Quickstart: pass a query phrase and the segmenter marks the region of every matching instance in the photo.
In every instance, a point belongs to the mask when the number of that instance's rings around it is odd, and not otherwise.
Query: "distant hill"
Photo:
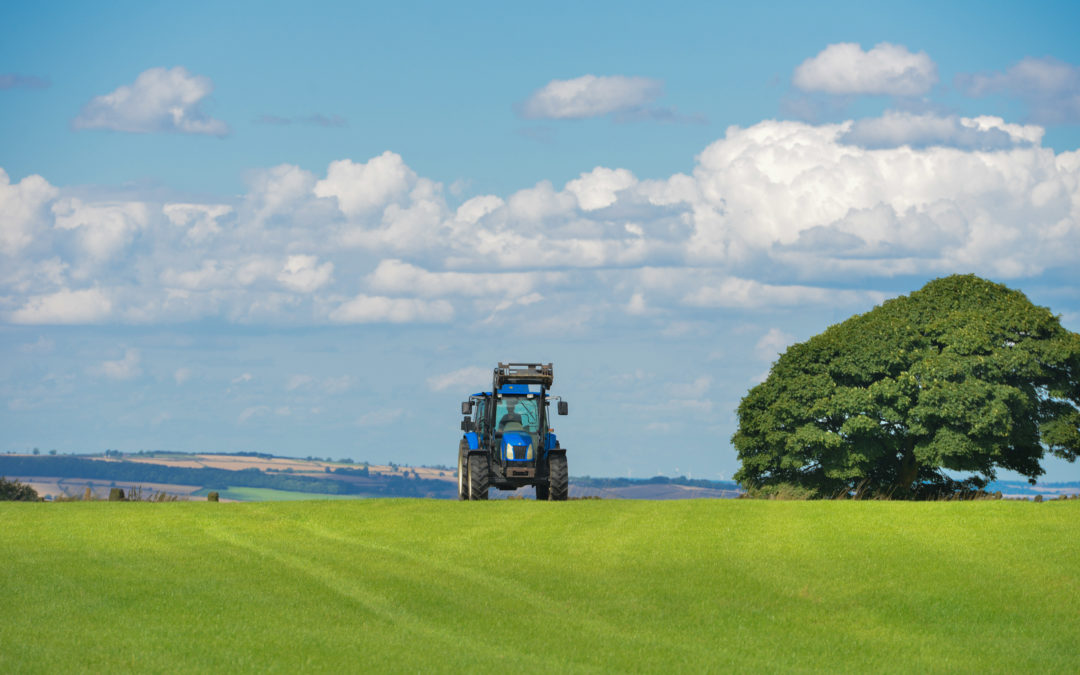
[[[457,499],[456,472],[448,467],[381,465],[313,458],[291,458],[262,453],[121,453],[111,450],[106,455],[73,455],[39,456],[24,454],[0,454],[0,474],[30,484],[45,498],[82,495],[88,486],[99,495],[108,494],[108,487],[140,488],[201,500],[211,489],[221,492],[223,497],[257,502],[265,499],[401,497]],[[668,500],[737,497],[742,492],[735,482],[659,476],[643,479],[582,476],[570,478],[570,498]],[[1055,498],[1062,495],[1080,494],[1080,482],[1031,485],[1022,481],[997,481],[988,485],[988,492],[1000,491],[1006,499]],[[492,498],[533,498],[532,487],[513,491],[492,490]]]
[[[264,453],[148,453],[128,454],[110,451],[102,455],[35,456],[23,454],[0,455],[0,473],[31,484],[46,498],[82,495],[87,488],[104,495],[110,487],[129,488],[139,486],[192,499],[202,499],[211,489],[238,499],[257,501],[275,493],[291,493],[308,498],[333,497],[413,497],[457,499],[456,472],[446,467],[419,467],[280,457]],[[735,483],[658,476],[648,479],[585,477],[571,478],[569,496],[653,500],[737,497],[740,491]],[[532,487],[512,492],[492,491],[492,498],[533,497]]]
[[[82,493],[87,486],[99,489],[115,485],[153,484],[156,489],[196,499],[211,490],[224,491],[233,487],[264,489],[301,493],[316,497],[320,496],[456,498],[456,477],[438,476],[439,471],[351,465],[265,456],[168,453],[160,455],[131,455],[103,457],[63,455],[57,456],[0,455],[0,474],[33,484],[40,494],[53,497]]]

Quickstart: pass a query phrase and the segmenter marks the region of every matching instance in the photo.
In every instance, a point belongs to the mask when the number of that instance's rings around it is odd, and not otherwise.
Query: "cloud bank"
[[[397,154],[389,151],[368,159],[337,159],[318,174],[289,164],[252,172],[247,193],[225,203],[94,200],[83,191],[78,198],[36,175],[14,182],[0,171],[0,317],[11,323],[159,323],[216,318],[239,323],[327,324],[509,322],[523,313],[560,315],[567,331],[618,321],[666,321],[675,331],[700,312],[759,312],[796,306],[866,307],[885,294],[861,290],[900,276],[973,272],[1003,280],[1071,269],[1080,246],[1080,152],[1057,152],[1041,146],[1042,128],[989,117],[967,118],[891,113],[880,118],[819,125],[780,120],[732,128],[698,154],[692,172],[645,180],[620,167],[596,167],[559,186],[545,180],[507,195],[479,194],[457,202],[440,183],[419,175]]]

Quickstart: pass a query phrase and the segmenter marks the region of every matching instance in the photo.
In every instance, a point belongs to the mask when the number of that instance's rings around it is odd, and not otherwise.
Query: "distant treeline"
[[[445,481],[397,476],[375,476],[363,485],[331,478],[333,474],[362,477],[368,474],[366,469],[337,469],[326,478],[317,478],[276,472],[268,473],[255,468],[240,470],[174,467],[148,463],[120,461],[106,462],[71,456],[20,456],[0,455],[0,475],[53,477],[108,481],[116,481],[194,485],[214,490],[223,490],[229,487],[251,487],[324,494],[372,494],[386,496],[417,497],[434,496],[447,498],[456,496],[455,485]]]

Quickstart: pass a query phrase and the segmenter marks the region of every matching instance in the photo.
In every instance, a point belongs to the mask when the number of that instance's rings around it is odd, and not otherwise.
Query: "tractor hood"
[[[532,436],[528,432],[520,431],[508,431],[503,433],[503,444],[506,445],[508,444],[514,446],[528,446],[532,441]]]
[[[502,445],[500,451],[506,460],[515,461],[526,461],[535,459],[537,448],[533,447],[533,439],[531,434],[523,431],[506,431],[502,437]]]

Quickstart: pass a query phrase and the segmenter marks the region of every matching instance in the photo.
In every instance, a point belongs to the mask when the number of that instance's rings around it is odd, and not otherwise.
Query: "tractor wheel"
[[[458,447],[458,499],[469,499],[469,479],[465,472],[469,471],[467,456],[466,454],[468,450],[463,447]]]
[[[549,489],[548,485],[542,485],[538,484],[535,486],[536,500],[541,501],[545,501],[549,499]]]
[[[480,455],[469,455],[467,460],[468,466],[468,498],[471,500],[488,500],[489,475],[489,470],[487,457]]]
[[[568,469],[566,456],[561,454],[553,455],[549,458],[549,500],[554,501],[563,501],[567,500],[568,494]]]

